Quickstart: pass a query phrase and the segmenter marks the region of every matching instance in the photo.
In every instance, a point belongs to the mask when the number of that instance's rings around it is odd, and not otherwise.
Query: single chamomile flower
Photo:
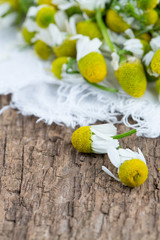
[[[115,74],[116,78],[124,91],[133,97],[138,98],[143,96],[145,92],[147,85],[147,81],[146,76],[144,71],[143,66],[140,61],[140,60],[134,57],[129,57],[125,60],[124,61],[120,61],[120,58],[119,58],[117,53],[115,53],[111,55],[113,59],[112,61],[112,65],[115,71]]]
[[[113,148],[108,150],[108,155],[111,162],[118,170],[118,174],[119,178],[115,177],[105,166],[102,166],[102,170],[110,176],[114,178],[116,180],[122,182],[125,186],[132,187],[137,187],[143,184],[146,180],[148,176],[148,169],[146,163],[146,161],[140,149],[138,149],[138,153],[134,152],[129,149],[119,149]]]
[[[72,135],[71,141],[75,149],[79,151],[79,152],[88,153],[94,153],[103,154],[107,153],[110,148],[116,148],[120,145],[119,144],[117,139],[114,139],[111,137],[117,134],[117,129],[111,124],[102,124],[100,125],[96,125],[81,127],[75,131],[74,132]]]
[[[97,38],[92,39],[94,40],[90,40],[89,37],[81,37],[77,42],[77,59],[78,65],[80,72],[85,79],[92,83],[98,83],[104,80],[107,74],[107,65],[104,58],[99,49],[102,44],[102,42]]]
[[[110,29],[115,32],[120,33],[125,32],[129,27],[130,29],[130,25],[126,22],[125,21],[117,12],[111,9],[109,9],[106,14],[106,23],[109,28]]]

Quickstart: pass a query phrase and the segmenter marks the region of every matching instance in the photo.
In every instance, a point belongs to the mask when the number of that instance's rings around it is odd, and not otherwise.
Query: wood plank
[[[55,124],[48,126],[41,122],[36,125],[36,117],[25,117],[17,114],[16,110],[7,110],[0,118],[0,240],[65,240],[69,239],[84,240],[124,240],[155,240],[160,239],[160,173],[157,169],[160,168],[160,138],[156,139],[148,139],[134,136],[121,140],[121,146],[128,147],[136,151],[138,147],[142,149],[148,163],[149,171],[149,178],[141,187],[133,189],[127,188],[114,180],[101,171],[101,167],[103,164],[115,172],[112,166],[109,162],[107,155],[85,154],[78,153],[71,144],[70,140],[73,130],[64,126],[59,126]],[[9,102],[9,97],[0,96],[0,108]],[[129,130],[123,125],[118,125],[118,132],[121,133]]]

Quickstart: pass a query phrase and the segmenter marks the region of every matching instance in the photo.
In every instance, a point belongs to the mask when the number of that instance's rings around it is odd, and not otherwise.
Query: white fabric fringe
[[[39,121],[43,121],[49,124],[54,122],[58,124],[64,124],[73,128],[77,125],[83,126],[95,123],[97,120],[115,123],[124,123],[127,127],[136,128],[139,136],[142,136],[154,138],[160,136],[160,107],[157,96],[154,89],[154,85],[150,84],[144,96],[140,99],[134,99],[122,91],[118,93],[112,93],[97,89],[89,85],[84,80],[84,83],[70,84],[55,79],[50,73],[48,69],[51,67],[51,63],[45,63],[37,58],[34,53],[33,49],[25,49],[20,51],[17,45],[18,45],[17,34],[14,28],[11,29],[0,31],[0,94],[5,94],[12,93],[12,99],[10,105],[10,107],[18,109],[21,114],[26,115],[34,115],[38,117]],[[112,84],[113,88],[118,86],[113,76],[112,67],[108,67],[109,73],[108,79],[113,82]],[[130,116],[135,122],[134,124],[129,122]]]

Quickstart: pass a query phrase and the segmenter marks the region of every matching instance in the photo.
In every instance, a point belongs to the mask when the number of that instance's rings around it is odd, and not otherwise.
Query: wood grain
[[[55,124],[48,126],[43,123],[36,123],[36,117],[25,117],[20,115],[14,110],[7,110],[0,118],[0,240],[65,240],[69,239],[84,240],[156,240],[160,239],[160,172],[156,169],[160,168],[160,139],[149,139],[132,136],[121,141],[122,147],[129,147],[136,151],[138,147],[142,149],[148,163],[149,173],[149,177],[145,184],[138,188],[132,189],[125,187],[111,178],[101,171],[102,164],[108,167],[115,172],[115,170],[109,162],[107,155],[83,154],[78,153],[72,146],[70,140],[73,130],[64,126],[58,126]],[[0,107],[9,103],[9,97],[0,96]],[[124,125],[118,125],[118,132],[121,133],[128,130]]]

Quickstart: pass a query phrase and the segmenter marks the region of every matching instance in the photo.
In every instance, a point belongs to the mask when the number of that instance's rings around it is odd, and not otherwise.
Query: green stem
[[[99,84],[89,82],[88,80],[84,78],[87,83],[95,87],[105,91],[114,92],[118,92],[118,89],[105,87],[106,86],[98,85]]]
[[[97,23],[101,31],[105,41],[112,52],[114,52],[115,47],[114,46],[111,40],[106,26],[103,21],[102,16],[101,10],[99,8],[96,12],[96,17]]]
[[[137,35],[136,33],[136,37],[140,36],[142,34],[147,33],[153,31],[160,30],[160,26],[157,26],[151,29],[147,29],[140,31]]]
[[[121,139],[125,137],[129,136],[137,132],[137,130],[135,129],[133,129],[125,133],[111,137],[114,139]]]

